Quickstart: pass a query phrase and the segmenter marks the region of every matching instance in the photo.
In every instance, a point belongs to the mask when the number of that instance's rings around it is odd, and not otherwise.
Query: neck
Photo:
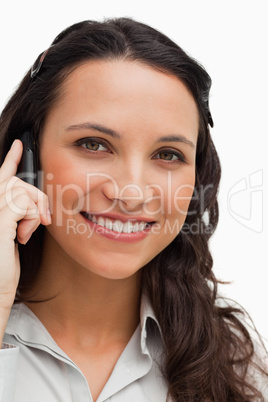
[[[93,273],[88,269],[77,264],[66,255],[64,260],[59,250],[48,248],[48,243],[45,238],[43,257],[37,279],[30,293],[35,295],[35,299],[50,300],[40,303],[26,303],[42,322],[55,339],[60,334],[68,334],[68,338],[76,342],[81,342],[90,335],[91,341],[101,343],[112,338],[120,340],[129,339],[135,330],[139,322],[140,296],[141,289],[140,282],[140,274],[138,273],[128,278],[115,280],[102,277]]]

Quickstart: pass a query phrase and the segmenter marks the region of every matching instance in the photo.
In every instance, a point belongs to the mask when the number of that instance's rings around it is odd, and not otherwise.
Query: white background
[[[212,135],[221,159],[223,172],[219,197],[220,205],[220,222],[211,244],[216,274],[220,279],[233,282],[220,287],[221,292],[242,304],[251,315],[260,333],[268,340],[267,301],[268,241],[268,223],[266,203],[267,195],[267,187],[265,183],[267,179],[268,93],[268,67],[267,44],[268,35],[267,12],[267,1],[227,0],[223,1],[207,0],[167,0],[163,1],[149,0],[128,1],[124,0],[87,0],[64,1],[10,0],[0,4],[0,111],[25,73],[40,53],[48,47],[56,35],[63,29],[76,22],[87,19],[102,19],[108,17],[128,16],[153,26],[168,35],[184,49],[203,64],[213,79],[210,104],[215,125]]]

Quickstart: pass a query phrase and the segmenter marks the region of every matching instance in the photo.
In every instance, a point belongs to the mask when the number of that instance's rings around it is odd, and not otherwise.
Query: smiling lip
[[[111,215],[91,214],[84,211],[80,213],[87,223],[96,233],[101,235],[112,240],[124,242],[135,242],[139,241],[143,239],[148,235],[151,230],[151,228],[155,221],[150,220],[147,218],[135,218],[127,219],[118,215]]]

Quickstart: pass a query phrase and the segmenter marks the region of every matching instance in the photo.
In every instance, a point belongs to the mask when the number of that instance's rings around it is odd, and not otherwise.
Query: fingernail
[[[10,148],[11,149],[13,149],[15,145],[16,141],[16,139],[15,139],[12,144]]]

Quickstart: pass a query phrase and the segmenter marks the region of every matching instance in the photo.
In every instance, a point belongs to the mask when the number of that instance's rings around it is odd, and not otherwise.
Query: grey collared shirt
[[[0,354],[0,402],[89,402],[93,401],[86,379],[81,371],[67,355],[61,350],[36,316],[23,304],[13,306]],[[160,328],[148,299],[143,295],[141,303],[140,323],[116,364],[112,373],[96,402],[167,402],[167,386],[161,374],[160,367],[163,356],[163,345]],[[268,402],[268,387],[267,380],[263,378],[253,370],[248,373],[250,379],[262,392],[264,400]],[[267,353],[261,348],[258,353],[263,361],[267,361]],[[256,350],[259,344],[255,339]]]
[[[0,402],[89,402],[93,401],[87,381],[80,369],[58,346],[40,321],[25,304],[18,304],[13,307],[5,334],[3,348],[0,352]],[[167,397],[167,387],[158,366],[162,359],[163,347],[160,329],[148,299],[143,295],[141,305],[141,318],[140,323],[116,364],[110,377],[98,398],[96,402],[165,402]]]

